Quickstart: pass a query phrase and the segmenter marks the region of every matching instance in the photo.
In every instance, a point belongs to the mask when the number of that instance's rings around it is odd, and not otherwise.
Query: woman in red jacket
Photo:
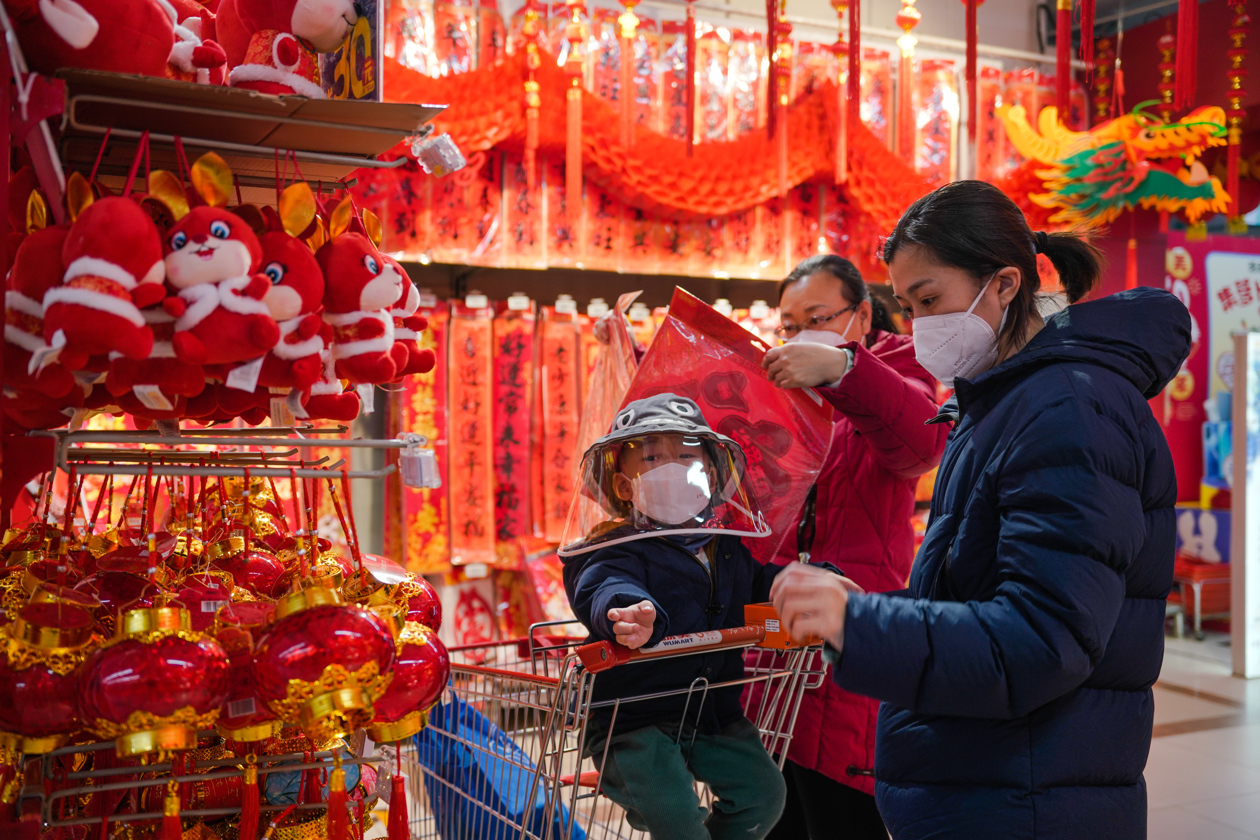
[[[763,365],[774,384],[784,388],[813,387],[833,405],[837,414],[831,446],[817,483],[816,530],[811,561],[832,563],[869,593],[905,589],[914,555],[911,519],[917,479],[938,464],[946,442],[945,424],[924,425],[937,414],[934,379],[917,363],[911,337],[898,335],[886,310],[874,307],[858,268],[840,256],[820,255],[802,261],[780,285],[781,337],[789,343],[768,352]],[[768,840],[843,838],[888,838],[874,801],[873,759],[878,702],[842,691],[832,680],[805,694],[787,760],[788,801],[784,816]],[[795,539],[784,540],[785,550],[795,549]]]

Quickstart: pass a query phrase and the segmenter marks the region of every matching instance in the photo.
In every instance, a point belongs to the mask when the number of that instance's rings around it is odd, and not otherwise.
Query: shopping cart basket
[[[431,712],[428,726],[402,754],[413,810],[411,836],[425,840],[618,840],[644,837],[627,824],[624,812],[601,792],[602,765],[581,753],[593,711],[608,707],[614,726],[617,714],[632,703],[684,695],[683,722],[698,714],[713,689],[742,686],[746,714],[757,726],[767,749],[783,766],[803,691],[821,685],[825,666],[817,649],[772,650],[755,647],[764,639],[764,628],[752,626],[668,638],[650,650],[631,651],[604,641],[588,645],[553,631],[566,622],[533,626],[525,639],[452,649],[452,678],[440,704]],[[592,703],[592,691],[599,674],[631,663],[745,649],[745,675],[739,680],[712,684],[703,679],[676,691]],[[703,784],[697,786],[703,804],[712,800]],[[678,738],[687,737],[680,721]]]

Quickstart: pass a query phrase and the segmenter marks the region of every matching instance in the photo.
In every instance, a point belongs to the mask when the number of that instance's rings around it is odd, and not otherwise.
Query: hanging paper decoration
[[[1002,71],[996,67],[985,66],[980,69],[980,78],[978,84],[978,95],[980,99],[979,132],[980,141],[977,146],[976,179],[994,182],[1007,173],[1007,156],[1005,131],[997,111],[1002,103]]]
[[[546,264],[546,238],[543,209],[543,191],[540,184],[532,183],[529,176],[530,164],[525,158],[508,154],[505,159],[503,230],[505,258],[503,263],[507,267],[533,269],[544,268]]]
[[[588,232],[584,262],[584,267],[595,270],[616,271],[621,269],[621,259],[623,244],[622,225],[624,213],[624,206],[606,191],[593,187],[588,191],[589,198],[584,207],[583,229]]]
[[[764,106],[761,67],[765,54],[762,34],[737,31],[733,33],[728,62],[728,75],[730,94],[730,126],[729,135],[732,139],[754,132],[763,121],[762,111]]]
[[[450,372],[450,455],[451,559],[452,565],[489,564],[495,560],[495,477],[493,461],[493,366],[494,350],[492,309],[471,309],[459,302],[452,302],[448,356]]]
[[[1051,220],[1058,224],[1097,226],[1110,223],[1125,210],[1139,207],[1167,212],[1183,211],[1192,224],[1206,214],[1225,212],[1229,199],[1218,179],[1211,177],[1198,158],[1206,149],[1226,144],[1225,111],[1215,105],[1197,109],[1179,123],[1163,123],[1151,114],[1137,110],[1085,132],[1070,132],[1059,125],[1054,111],[1043,110],[1038,132],[1033,130],[1022,106],[1002,107],[1001,114],[1011,143],[1024,155],[1046,167],[1043,173],[1047,192],[1031,196],[1037,204],[1057,211]]]
[[[545,307],[541,331],[540,379],[542,410],[542,481],[543,509],[542,514],[544,537],[548,542],[559,543],[573,496],[577,458],[576,447],[580,406],[578,363],[580,356],[579,336],[576,314],[557,313],[553,307]]]
[[[850,132],[861,121],[862,73],[863,52],[861,43],[860,20],[860,0],[850,0],[848,11],[849,15],[849,37],[847,93],[848,112],[846,117]],[[856,160],[850,148],[850,161]]]
[[[729,55],[730,49],[729,30],[704,23],[699,23],[696,32],[696,60],[699,130],[698,142],[706,143],[721,142],[729,139],[730,113]]]
[[[1158,46],[1161,53],[1161,60],[1158,66],[1161,76],[1158,87],[1161,99],[1158,109],[1160,118],[1165,122],[1171,122],[1175,104],[1175,95],[1177,90],[1176,75],[1180,67],[1180,60],[1177,56],[1178,45],[1177,40],[1172,31],[1172,20],[1168,19],[1165,26],[1165,33],[1158,39]]]
[[[621,41],[617,13],[611,9],[600,8],[592,10],[589,40],[589,49],[591,92],[614,108],[624,118],[624,113],[621,107],[622,91]]]
[[[432,51],[436,59],[436,75],[440,76],[464,74],[476,68],[477,26],[477,9],[470,4],[453,0],[437,0],[433,5],[433,27],[434,35]]]
[[[900,81],[897,118],[898,128],[898,153],[905,160],[913,162],[917,138],[915,129],[916,121],[914,110],[914,92],[917,86],[914,81],[914,50],[918,40],[910,33],[921,20],[921,14],[914,6],[915,0],[902,0],[903,4],[896,17],[896,23],[905,33],[896,41],[900,51],[899,77]]]
[[[535,317],[532,302],[522,296],[514,296],[500,311],[494,321],[494,402],[493,421],[495,492],[495,539],[501,545],[532,533],[529,511],[529,476],[531,409]]]
[[[935,182],[948,182],[955,178],[956,157],[954,150],[957,142],[958,122],[958,95],[953,61],[938,59],[922,60],[919,76],[918,95],[919,102],[917,119],[918,127],[915,149],[915,167],[921,175]]]
[[[878,140],[888,149],[892,148],[892,86],[890,55],[888,51],[874,48],[863,48],[860,109],[861,121]]]
[[[660,39],[661,67],[660,90],[659,94],[660,104],[657,129],[661,135],[685,142],[689,125],[688,104],[691,100],[687,92],[688,68],[687,50],[688,36],[687,21],[663,21]]]
[[[540,89],[535,73],[542,63],[542,55],[539,42],[543,31],[542,13],[536,0],[527,0],[524,9],[522,28],[522,35],[525,41],[525,59],[528,75],[524,85],[526,114],[525,154],[523,164],[528,188],[532,191],[536,182],[536,154],[539,143],[539,120],[541,104]]]
[[[507,54],[507,34],[503,19],[494,0],[481,0],[478,12],[478,66],[489,66],[503,61]]]
[[[1113,72],[1115,63],[1115,57],[1112,38],[1102,38],[1097,43],[1098,53],[1093,74],[1093,111],[1090,123],[1096,124],[1110,118],[1112,111]]]
[[[442,487],[438,489],[403,489],[402,529],[406,568],[420,575],[439,572],[450,568],[450,539],[449,478],[447,364],[440,363],[428,374],[405,379],[402,398],[396,401],[399,406],[397,431],[414,431],[428,437],[435,454]],[[429,320],[429,328],[421,337],[421,346],[432,350],[440,361],[447,359],[449,317],[446,306],[430,295],[422,295],[420,312]]]
[[[549,155],[543,158],[542,168],[544,175],[544,206],[546,225],[547,264],[554,267],[576,266],[581,260],[582,222],[581,202],[572,205],[568,200],[566,170],[559,155]]]
[[[1246,0],[1232,0],[1231,7],[1235,15],[1228,33],[1232,45],[1227,54],[1230,62],[1227,72],[1229,87],[1226,95],[1228,106],[1226,110],[1228,134],[1227,167],[1227,191],[1231,199],[1229,222],[1231,233],[1246,234],[1247,226],[1239,211],[1239,199],[1240,157],[1242,126],[1246,118],[1243,102],[1247,92],[1242,87],[1246,74],[1244,67],[1247,56],[1245,41],[1249,33],[1250,19],[1246,9]]]
[[[566,95],[567,107],[566,127],[567,133],[565,167],[566,191],[566,203],[572,216],[581,204],[582,190],[583,92],[583,79],[587,57],[587,27],[583,19],[587,8],[582,0],[566,0],[569,20],[565,27],[565,38],[569,45],[569,51],[564,66],[569,85]]]

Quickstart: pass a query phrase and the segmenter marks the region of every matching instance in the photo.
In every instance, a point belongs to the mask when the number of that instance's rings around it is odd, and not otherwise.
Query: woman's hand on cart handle
[[[638,649],[648,642],[651,637],[656,617],[655,606],[649,601],[645,600],[630,607],[609,609],[608,618],[613,624],[613,631],[618,643],[631,650]]]
[[[849,355],[845,350],[820,344],[804,343],[793,343],[770,349],[763,358],[762,366],[771,382],[781,388],[818,387],[827,386],[840,380],[849,368]]]
[[[844,623],[850,591],[861,593],[861,588],[851,581],[824,570],[800,563],[790,565],[776,577],[771,590],[771,598],[784,627],[794,641],[803,642],[811,638],[822,638],[839,652],[843,647]]]

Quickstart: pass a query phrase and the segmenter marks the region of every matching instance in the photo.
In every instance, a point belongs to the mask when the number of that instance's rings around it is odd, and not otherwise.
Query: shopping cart
[[[668,638],[650,650],[632,651],[604,642],[586,645],[559,630],[577,622],[553,622],[533,626],[524,639],[453,648],[451,683],[416,742],[404,749],[400,760],[409,779],[412,836],[424,840],[637,840],[646,836],[630,827],[624,812],[601,792],[602,764],[582,753],[593,711],[609,709],[613,726],[619,712],[635,703],[672,696],[685,696],[682,721],[694,719],[714,689],[741,686],[746,715],[757,725],[767,749],[783,766],[803,692],[821,685],[826,669],[818,648],[775,650],[756,647],[765,639],[764,627],[752,626]],[[680,690],[593,703],[591,694],[600,673],[632,663],[710,653],[719,650],[745,650],[745,675],[739,680],[711,684],[703,678]],[[700,782],[696,789],[706,807],[712,796]],[[680,725],[677,738],[689,737]]]

